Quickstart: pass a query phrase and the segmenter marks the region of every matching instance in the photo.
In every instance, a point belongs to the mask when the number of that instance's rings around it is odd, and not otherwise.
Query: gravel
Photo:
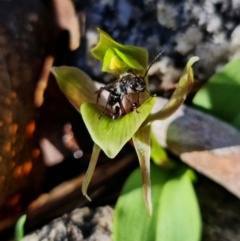
[[[112,225],[113,209],[109,205],[104,207],[99,207],[95,209],[90,209],[87,207],[82,208],[78,208],[73,211],[72,212],[52,221],[47,225],[38,230],[22,239],[22,241],[110,241],[112,232]]]
[[[104,0],[92,1],[85,6],[81,8],[86,14],[87,23],[86,28],[86,36],[88,45],[87,54],[90,48],[95,45],[98,39],[97,27],[101,28],[111,35],[116,40],[124,44],[140,46],[146,49],[149,53],[149,63],[162,49],[164,52],[159,62],[165,61],[165,57],[169,58],[169,62],[167,66],[169,73],[173,70],[181,72],[190,57],[196,55],[200,57],[200,61],[195,66],[196,81],[206,81],[225,64],[229,61],[240,56],[240,29],[239,25],[240,19],[240,0],[204,0],[200,1],[194,0],[183,0],[179,1],[175,0],[168,1],[160,0],[156,1],[150,0],[135,1],[131,0],[118,0],[114,1]],[[101,64],[93,61],[89,53],[88,61],[96,76],[101,76]],[[179,77],[174,75],[167,79],[168,86],[178,81]],[[167,85],[161,68],[157,72],[162,74],[158,76],[163,85]],[[75,1],[77,5],[80,1]]]

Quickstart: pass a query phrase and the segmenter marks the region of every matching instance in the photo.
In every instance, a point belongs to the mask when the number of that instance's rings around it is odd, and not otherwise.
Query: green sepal
[[[88,196],[87,191],[88,187],[94,172],[97,162],[101,149],[95,142],[93,148],[93,149],[91,157],[88,168],[83,180],[82,187],[82,192],[85,197],[90,201],[91,201],[90,197]]]
[[[95,91],[96,93],[97,89],[94,83],[88,75],[84,72],[77,68],[73,67],[66,66],[62,66],[60,67],[52,67],[51,70],[52,73],[55,77],[59,86],[62,91],[73,105],[75,108],[79,110],[80,106],[85,102],[90,102],[95,103],[96,101],[96,96]]]
[[[134,146],[137,153],[142,175],[143,195],[146,208],[147,208],[148,214],[150,217],[152,214],[152,206],[151,191],[150,170],[150,147],[151,149],[150,142],[151,128],[150,126],[147,126],[140,128],[135,134],[132,139],[133,139]]]

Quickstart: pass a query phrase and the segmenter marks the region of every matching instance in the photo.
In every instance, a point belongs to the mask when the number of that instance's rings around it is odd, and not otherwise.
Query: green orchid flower
[[[152,214],[151,190],[150,177],[150,153],[151,147],[150,143],[151,137],[151,123],[156,120],[165,119],[177,110],[182,104],[190,90],[193,80],[193,73],[192,66],[198,59],[198,57],[192,57],[187,64],[180,79],[178,86],[170,100],[160,112],[150,114],[155,102],[156,97],[151,97],[145,93],[141,93],[141,104],[138,109],[114,120],[109,115],[105,114],[99,119],[103,110],[104,106],[96,103],[96,95],[95,93],[98,89],[95,82],[90,79],[84,72],[76,68],[64,66],[60,67],[53,67],[52,72],[56,78],[60,88],[74,106],[80,111],[84,121],[94,142],[92,156],[83,182],[82,189],[83,195],[90,199],[87,194],[87,189],[91,179],[101,150],[110,158],[114,158],[128,141],[132,140],[138,157],[142,174],[143,190],[143,195],[149,216]],[[102,71],[113,73],[119,79],[119,75],[131,70],[139,76],[143,76],[147,70],[148,54],[144,49],[138,47],[121,45],[114,40],[106,33],[99,29],[100,37],[99,43],[95,48],[91,50],[92,54],[103,63]],[[105,113],[111,112],[109,108]]]

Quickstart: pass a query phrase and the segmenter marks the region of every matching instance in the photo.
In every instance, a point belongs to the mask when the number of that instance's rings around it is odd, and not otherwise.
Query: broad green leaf
[[[108,157],[113,158],[117,155],[122,148],[132,137],[150,113],[153,106],[156,98],[149,98],[146,102],[141,105],[137,110],[130,113],[120,118],[113,120],[109,115],[103,115],[100,120],[99,118],[103,110],[99,107],[101,106],[91,103],[86,103],[82,104],[81,109],[81,113],[84,121],[93,140],[105,153]]]
[[[98,29],[98,30],[100,34],[100,39],[98,45],[94,48],[91,51],[94,57],[98,59],[103,62],[104,62],[104,66],[103,71],[106,71],[107,68],[109,72],[115,74],[114,70],[107,67],[107,65],[109,66],[112,60],[111,57],[108,52],[109,49],[117,54],[118,54],[119,60],[123,61],[126,64],[131,68],[134,67],[134,69],[138,69],[140,65],[142,69],[146,69],[148,62],[148,55],[147,51],[143,49],[138,47],[132,46],[123,45],[118,43],[113,39],[107,33],[102,30]],[[126,70],[125,68],[123,72],[127,71]],[[143,72],[142,72],[138,74],[143,74]],[[105,56],[106,54],[107,52],[107,57]],[[118,74],[118,69],[117,72]]]
[[[145,207],[144,202],[142,197],[143,193],[141,177],[141,172],[140,168],[136,169],[129,177],[124,185],[123,189],[115,207],[114,222],[114,231],[113,233],[114,237],[113,241],[152,241],[156,240],[156,235],[157,213],[159,197],[161,193],[164,184],[169,176],[169,172],[165,170],[161,169],[154,165],[151,165],[151,182],[152,196],[153,212],[151,217],[149,217]]]
[[[91,102],[95,103],[96,101],[96,97],[95,93],[97,89],[94,84],[94,83],[88,75],[79,69],[78,69],[74,67],[63,66],[61,67],[53,67],[52,66],[51,71],[55,77],[59,86],[62,91],[73,105],[73,106],[79,110],[80,106],[85,102]]]
[[[96,166],[99,155],[101,150],[99,146],[98,145],[94,143],[94,145],[91,158],[89,164],[88,168],[83,181],[82,186],[82,192],[85,197],[90,201],[92,201],[91,200],[87,194],[87,190],[93,174]]]
[[[201,217],[196,195],[193,188],[191,181],[192,176],[186,168],[182,168],[172,175],[172,176],[165,184],[160,197],[159,202],[158,217],[156,239],[158,241],[184,241],[188,240],[195,241],[200,241],[201,237]]]
[[[142,174],[143,192],[144,201],[148,211],[148,215],[151,216],[152,214],[152,208],[151,191],[150,170],[150,142],[151,128],[150,126],[146,126],[144,127],[139,129],[135,134],[132,139],[133,139],[134,146],[137,153],[138,158]]]
[[[191,180],[189,170],[184,167],[180,167],[180,169],[168,170],[163,169],[155,165],[151,165],[152,198],[153,202],[153,214],[150,219],[143,210],[144,204],[142,198],[142,192],[140,179],[141,175],[140,169],[138,169],[131,174],[124,186],[116,205],[114,221],[114,241],[132,241],[134,236],[134,241],[184,241],[188,240],[195,241],[199,241],[201,236],[201,219],[198,204]]]
[[[227,64],[221,71],[212,76],[208,82],[200,89],[196,95],[193,100],[194,105],[199,108],[228,122],[231,123],[240,129],[240,118],[238,117],[240,114],[240,74],[239,69],[240,63],[240,59],[235,59]]]
[[[15,235],[15,241],[20,241],[24,236],[24,226],[26,221],[27,215],[22,215],[18,220],[15,226],[15,232],[14,237]]]
[[[192,65],[197,61],[200,59],[197,56],[190,58],[184,70],[177,87],[172,96],[165,106],[164,105],[163,109],[156,113],[149,116],[145,122],[145,123],[155,121],[153,120],[158,120],[165,119],[170,116],[181,106],[190,90],[192,86],[194,80],[193,75]]]

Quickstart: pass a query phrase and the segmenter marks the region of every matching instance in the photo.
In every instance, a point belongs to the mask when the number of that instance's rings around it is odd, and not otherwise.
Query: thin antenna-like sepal
[[[90,201],[92,200],[90,198],[87,194],[87,190],[93,174],[97,163],[98,157],[100,153],[101,149],[96,143],[94,143],[93,150],[90,162],[89,161],[89,165],[83,181],[82,188],[82,192],[85,197]]]

